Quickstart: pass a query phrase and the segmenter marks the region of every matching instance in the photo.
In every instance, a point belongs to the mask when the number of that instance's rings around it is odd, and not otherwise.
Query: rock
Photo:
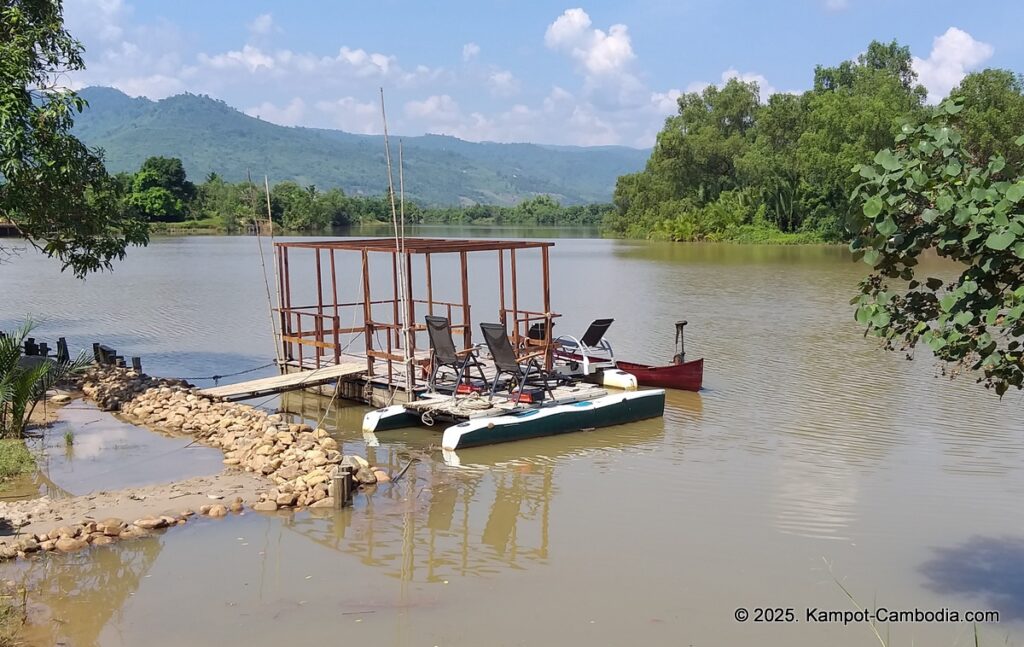
[[[15,547],[20,551],[26,553],[30,553],[38,551],[40,547],[39,543],[34,538],[24,538],[15,543]]]
[[[227,515],[228,511],[225,505],[217,504],[210,507],[208,514],[211,517],[223,517]]]
[[[96,537],[91,540],[91,544],[95,546],[109,545],[115,543],[115,540],[112,536],[101,535]]]
[[[79,550],[86,547],[88,545],[86,541],[68,537],[62,537],[55,542],[55,549],[61,552],[71,552]]]
[[[361,484],[370,485],[377,483],[377,478],[372,470],[368,466],[360,469],[355,473],[355,480]]]
[[[340,467],[350,467],[353,473],[357,472],[360,468],[369,468],[370,466],[366,460],[356,455],[344,455],[340,462]]]
[[[244,508],[243,502],[239,499],[237,499],[231,503],[229,507],[229,511],[236,514],[242,512]]]
[[[54,550],[55,546],[55,541],[51,540],[44,540],[46,541],[40,542],[39,546],[40,550],[48,552]]]
[[[290,507],[295,505],[297,498],[294,493],[280,493],[276,498],[276,505],[283,507]]]
[[[373,470],[373,474],[375,477],[377,482],[389,482],[392,480],[388,473],[382,470]]]
[[[156,529],[165,527],[169,524],[166,519],[159,517],[150,517],[136,520],[133,525],[146,530]]]
[[[68,402],[72,399],[69,395],[65,394],[58,394],[49,398],[50,401],[56,404],[63,404]]]
[[[202,507],[201,505],[199,511],[201,515],[208,515],[212,507],[212,505],[203,505]]]
[[[330,437],[326,437],[319,440],[319,446],[325,450],[338,450],[338,444],[336,440]]]
[[[262,501],[253,505],[252,508],[253,510],[263,512],[270,512],[278,510],[278,504],[274,501]]]
[[[115,537],[119,535],[125,528],[127,524],[122,519],[112,517],[102,520],[96,524],[96,530],[108,536]]]
[[[309,505],[310,508],[334,508],[334,501],[333,497],[326,497],[315,502]]]

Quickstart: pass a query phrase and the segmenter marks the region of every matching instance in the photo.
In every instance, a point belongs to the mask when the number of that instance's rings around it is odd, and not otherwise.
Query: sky
[[[650,146],[679,95],[736,77],[759,84],[763,101],[773,92],[797,92],[811,87],[815,65],[835,65],[864,51],[871,40],[896,40],[912,49],[915,70],[935,103],[969,72],[990,67],[1024,71],[1024,42],[1017,32],[1024,19],[1024,3],[1017,0],[950,1],[944,0],[634,0],[630,3],[592,0],[580,5],[550,0],[350,1],[186,0],[64,0],[66,27],[85,47],[86,70],[69,77],[70,86],[105,85],[154,100],[185,92],[208,95],[269,122],[376,134],[382,132],[379,88],[384,88],[389,131],[401,135],[446,134],[473,141],[528,142],[549,144]]]

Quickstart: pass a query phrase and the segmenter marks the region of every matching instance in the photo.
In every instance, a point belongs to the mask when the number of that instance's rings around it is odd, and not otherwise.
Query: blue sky
[[[157,99],[185,91],[207,94],[274,123],[334,128],[363,133],[380,133],[378,87],[385,87],[391,131],[398,134],[444,133],[476,141],[523,141],[564,144],[650,146],[679,94],[736,76],[759,83],[763,93],[808,89],[816,63],[831,65],[856,56],[872,40],[898,40],[911,48],[919,75],[934,102],[970,71],[992,66],[1022,71],[1024,45],[1017,34],[1024,19],[1024,3],[1014,1],[780,0],[773,2],[698,0],[570,3],[549,1],[438,2],[383,0],[376,2],[177,0],[173,3],[136,0],[64,0],[68,30],[85,44],[87,70],[72,77],[72,86],[111,85],[133,95]]]

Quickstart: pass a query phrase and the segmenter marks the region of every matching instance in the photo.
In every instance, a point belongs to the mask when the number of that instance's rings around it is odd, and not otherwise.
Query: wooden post
[[[415,325],[415,305],[412,286],[412,255],[405,250],[405,295],[407,302],[407,312],[405,326],[407,330],[405,344],[408,360],[405,367],[407,378],[407,391],[410,395],[416,384],[416,377],[414,369],[415,363],[416,336]]]
[[[544,334],[545,370],[550,371],[552,367],[551,337],[552,329],[552,323],[550,297],[550,279],[549,256],[549,247],[545,246],[541,248],[542,252],[543,307],[544,309],[544,322],[545,330]]]
[[[70,361],[70,357],[67,344],[65,337],[59,337],[57,344],[57,361],[64,363]]]
[[[335,353],[336,363],[340,362],[339,357],[340,349],[338,345],[340,341],[338,337],[338,329],[340,321],[339,316],[339,300],[337,286],[335,259],[335,249],[330,249],[330,267],[334,310],[335,344]]]
[[[394,297],[393,310],[393,321],[394,327],[389,329],[389,333],[393,334],[395,347],[401,348],[400,331],[398,327],[400,311],[399,308],[399,288],[398,267],[397,250],[392,255],[393,283],[393,293]]]
[[[141,374],[142,368],[141,357],[133,356],[131,359],[133,369]]]
[[[513,312],[512,331],[512,337],[513,345],[518,347],[519,343],[518,321],[519,317],[518,315],[517,276],[516,251],[513,247],[510,251],[511,279],[512,311]]]
[[[101,356],[100,343],[96,342],[92,343],[94,360],[97,364],[101,364]]]
[[[505,310],[505,290],[504,267],[504,250],[500,249],[498,251],[498,259],[499,265],[498,269],[499,283],[499,314],[501,323],[507,329],[507,318]]]
[[[432,316],[434,314],[433,307],[432,279],[431,258],[430,253],[425,253],[425,264],[426,284],[428,307],[428,314]]]
[[[367,376],[372,378],[374,358],[369,354],[373,347],[373,330],[371,301],[368,251],[364,249],[362,252],[362,267],[364,323],[365,329],[365,347],[367,355]]]
[[[282,247],[282,262],[284,282],[284,289],[285,307],[290,311],[292,307],[292,303],[290,285],[290,272],[288,260],[288,247]],[[293,359],[293,354],[291,351],[292,344],[289,342],[286,346],[284,357],[286,361]],[[290,316],[288,322],[290,326]],[[289,335],[293,331],[289,331]],[[283,373],[283,367],[281,369]]]
[[[468,348],[472,347],[472,339],[471,318],[469,302],[468,269],[468,255],[466,251],[460,251],[462,291],[463,321],[464,325],[463,333],[464,339],[464,348]]]

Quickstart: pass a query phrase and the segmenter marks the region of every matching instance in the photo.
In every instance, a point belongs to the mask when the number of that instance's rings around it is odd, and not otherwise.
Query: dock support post
[[[57,344],[57,361],[61,363],[65,363],[70,361],[70,357],[67,344],[65,337],[59,337]]]
[[[133,356],[131,358],[132,368],[136,371],[140,373],[142,372],[142,368],[141,357]]]
[[[332,478],[331,488],[331,495],[334,501],[334,508],[340,509],[349,505],[351,496],[351,482],[352,476],[350,467],[339,467],[335,472]]]

